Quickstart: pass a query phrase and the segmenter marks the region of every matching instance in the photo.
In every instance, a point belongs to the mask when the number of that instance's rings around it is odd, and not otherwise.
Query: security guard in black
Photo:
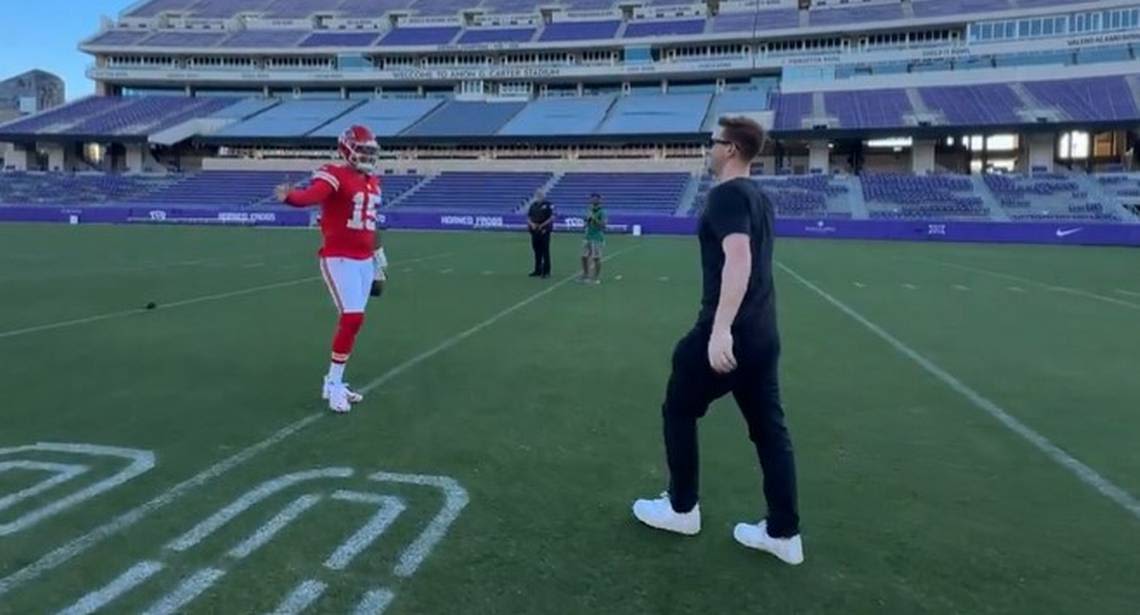
[[[528,208],[528,228],[530,232],[532,248],[534,255],[534,268],[530,274],[531,277],[550,277],[551,270],[550,246],[554,220],[554,208],[552,203],[540,193]]]

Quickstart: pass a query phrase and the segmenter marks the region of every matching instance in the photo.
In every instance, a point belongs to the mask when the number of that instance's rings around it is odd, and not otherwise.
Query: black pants
[[[551,236],[551,232],[532,232],[531,237],[532,249],[534,253],[534,267],[533,272],[544,276],[551,275],[551,259],[550,254]]]
[[[686,513],[698,504],[699,468],[697,420],[706,414],[712,402],[732,392],[747,424],[750,439],[754,443],[763,475],[763,490],[768,506],[768,533],[774,537],[788,537],[799,533],[794,455],[779,396],[778,375],[779,343],[775,334],[734,331],[735,345],[734,352],[739,367],[732,373],[723,377],[711,369],[707,351],[712,326],[698,325],[677,344],[673,357],[673,369],[663,407],[664,435],[668,464],[671,476],[669,492],[674,509]]]

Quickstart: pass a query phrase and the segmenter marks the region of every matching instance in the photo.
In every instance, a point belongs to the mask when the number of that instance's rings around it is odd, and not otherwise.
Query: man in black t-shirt
[[[746,421],[763,473],[763,490],[768,506],[768,517],[758,523],[738,523],[733,534],[740,544],[772,554],[792,565],[804,561],[796,499],[794,456],[779,397],[778,376],[779,341],[772,270],[774,226],[773,205],[750,178],[750,164],[760,151],[764,137],[762,128],[748,118],[722,118],[710,145],[708,164],[718,183],[711,191],[699,222],[699,238],[703,278],[702,306],[695,326],[676,346],[663,412],[666,453],[671,478],[668,492],[658,499],[637,500],[633,508],[635,517],[650,527],[690,535],[699,533],[697,423],[713,401],[732,392]]]
[[[531,235],[531,242],[534,255],[534,268],[529,276],[547,278],[551,275],[550,251],[551,237],[554,221],[554,208],[552,204],[546,197],[544,192],[540,190],[536,195],[528,210],[528,229]]]

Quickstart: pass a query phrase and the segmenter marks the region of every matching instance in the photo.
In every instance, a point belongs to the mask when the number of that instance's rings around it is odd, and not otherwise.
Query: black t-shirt
[[[751,239],[752,268],[749,285],[733,327],[764,335],[776,335],[776,315],[772,268],[774,227],[773,205],[754,182],[746,178],[738,178],[716,185],[709,194],[706,207],[699,220],[699,236],[703,274],[702,308],[697,323],[712,326],[719,303],[725,259],[723,239],[732,234],[747,234]]]
[[[548,200],[534,201],[530,206],[528,212],[528,219],[535,224],[543,224],[552,218],[554,214],[554,209],[552,203]]]

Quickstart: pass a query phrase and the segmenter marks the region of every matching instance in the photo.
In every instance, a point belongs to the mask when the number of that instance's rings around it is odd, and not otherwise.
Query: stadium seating
[[[348,111],[359,104],[359,102],[336,100],[289,100],[275,106],[260,114],[240,123],[226,127],[216,134],[222,137],[295,137],[303,136],[327,123],[332,119]]]
[[[493,29],[469,29],[465,31],[456,44],[478,44],[501,43],[524,43],[529,42],[533,39],[536,32],[536,28],[495,28]]]
[[[711,33],[747,32],[797,28],[799,24],[799,12],[793,8],[789,9],[766,10],[739,12],[722,12],[712,19],[711,28]]]
[[[227,33],[219,32],[182,31],[172,30],[170,31],[160,31],[140,41],[138,45],[142,47],[194,48],[203,48],[214,47],[220,43],[227,37]]]
[[[1010,0],[926,0],[912,3],[915,17],[940,17],[971,13],[991,12],[1009,10],[1014,6]]]
[[[593,133],[602,122],[614,101],[614,96],[593,96],[595,97],[551,98],[539,99],[529,104],[503,127],[498,134],[513,136],[535,136],[584,135]]]
[[[825,107],[828,114],[838,117],[840,128],[873,128],[904,126],[903,115],[914,111],[905,91],[900,89],[879,89],[872,90],[845,92],[828,92],[824,94]]]
[[[127,203],[140,203],[176,207],[204,207],[222,205],[230,207],[246,207],[266,200],[271,197],[275,186],[284,183],[296,183],[307,176],[302,173],[243,171],[213,171],[184,176],[163,189],[125,199]]]
[[[297,45],[311,33],[305,30],[244,30],[236,33],[220,43],[218,47],[233,48],[284,48],[293,47]]]
[[[555,205],[560,214],[579,215],[585,211],[590,195],[596,192],[601,195],[610,214],[635,213],[656,213],[670,215],[677,210],[692,178],[688,173],[567,173],[548,191],[548,197]]]
[[[1007,84],[986,84],[988,85],[951,86],[919,89],[923,102],[932,110],[941,111],[950,125],[974,125],[1013,124],[1019,121],[1017,111],[1022,105],[1021,101]]]
[[[53,173],[29,173],[7,172],[0,174],[0,203],[11,204],[80,205],[98,205],[138,197],[164,188],[173,182],[170,178],[93,173],[89,174]]]
[[[310,136],[335,138],[340,136],[350,125],[361,124],[367,126],[379,137],[397,135],[441,105],[444,101],[440,99],[378,99],[366,103],[332,121],[310,134]]]
[[[606,21],[583,21],[561,22],[552,23],[545,28],[540,36],[539,41],[544,42],[601,40],[613,38],[621,26],[621,22],[616,20]]]
[[[379,42],[379,46],[435,46],[448,44],[459,34],[460,28],[456,26],[443,26],[439,27],[409,27],[395,28]]]
[[[984,177],[985,185],[994,195],[1000,206],[1008,212],[1010,219],[1019,220],[1097,220],[1112,221],[1119,220],[1119,216],[1107,210],[1105,204],[1090,195],[1075,178],[1057,174],[1037,174],[1029,176],[1017,174],[1003,175],[989,174]]]
[[[700,131],[706,117],[712,97],[706,94],[678,94],[674,95],[660,95],[630,96],[622,98],[615,104],[608,117],[597,131],[601,134],[640,134],[695,133]]]
[[[431,210],[455,213],[486,213],[505,214],[520,208],[532,197],[538,189],[546,185],[553,176],[549,173],[512,173],[444,172],[426,183],[399,203],[398,207],[407,210]]]
[[[775,124],[774,128],[778,131],[782,130],[787,131],[804,129],[803,122],[812,113],[812,93],[807,93],[778,94],[773,101],[773,107],[776,113]]]
[[[642,21],[630,23],[623,34],[623,38],[641,38],[676,35],[692,35],[704,33],[706,22],[703,18],[677,21]]]
[[[1055,174],[1019,175],[984,175],[980,184],[968,176],[867,173],[860,177],[798,176],[759,176],[752,178],[769,197],[779,218],[820,219],[848,219],[856,216],[851,189],[860,190],[870,219],[944,219],[989,220],[993,212],[986,205],[986,192],[1010,221],[1140,223],[1140,217],[1119,206],[1140,203],[1140,175],[1117,173],[1091,178]],[[672,216],[679,212],[698,213],[703,207],[712,181],[706,176],[693,188],[691,174],[664,172],[568,172],[556,178],[552,173],[446,172],[432,177],[385,172],[382,176],[385,209],[456,214],[503,214],[520,211],[537,190],[553,182],[548,194],[562,215],[582,215],[592,192],[601,194],[611,214]],[[128,205],[189,208],[230,208],[278,206],[271,192],[280,183],[305,184],[311,176],[307,171],[207,171],[156,176],[89,173],[0,173],[0,204],[89,205]],[[697,195],[689,202],[690,189]]]
[[[89,41],[90,45],[101,46],[130,46],[135,45],[150,35],[151,32],[114,29],[102,33]]]
[[[24,119],[3,125],[3,132],[17,134],[49,134],[115,109],[124,104],[124,100],[116,97],[87,97],[76,102]]]
[[[407,131],[405,135],[419,137],[448,136],[486,136],[493,135],[524,108],[526,104],[521,102],[448,101]]]
[[[112,111],[89,118],[62,131],[64,134],[87,135],[113,135],[148,134],[190,119],[209,115],[235,102],[231,99],[208,99],[149,97],[142,97],[135,99],[128,99]]]
[[[315,32],[303,39],[298,46],[305,48],[365,48],[370,47],[380,38],[380,33],[376,32]]]
[[[852,218],[852,213],[848,198],[849,188],[840,180],[820,175],[813,176],[759,177],[752,178],[772,202],[776,216],[783,218],[820,218],[837,219]],[[695,213],[703,210],[713,183],[711,178],[705,177],[700,180],[698,192],[692,209]]]
[[[898,3],[885,3],[838,8],[828,8],[809,11],[809,25],[814,26],[832,26],[863,22],[878,22],[901,19],[903,16],[902,5]]]
[[[0,129],[3,133],[20,135],[49,134],[125,136],[149,135],[193,119],[211,116],[222,113],[240,104],[237,99],[220,97],[216,98],[156,97],[125,98],[105,97],[91,97],[24,120],[5,125]]]
[[[968,176],[938,175],[918,176],[902,174],[883,174],[871,173],[861,176],[864,198],[871,218],[883,219],[950,218],[988,218],[991,212],[984,204],[984,199],[975,192],[973,183]]]
[[[1029,82],[1025,84],[1026,89],[1040,102],[1063,110],[1072,120],[1099,121],[1134,119],[1140,116],[1131,92],[1125,80],[1120,77],[1095,78],[1054,81]]]

